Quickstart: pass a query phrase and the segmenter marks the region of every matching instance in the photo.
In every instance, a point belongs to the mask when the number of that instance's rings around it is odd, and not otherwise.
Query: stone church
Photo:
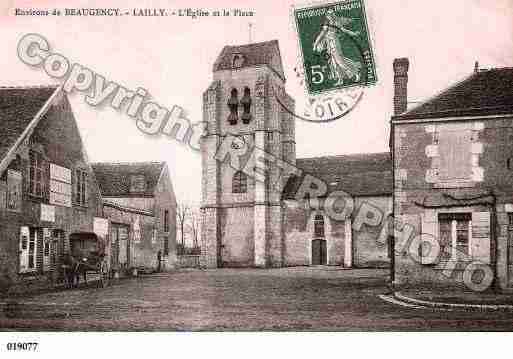
[[[213,81],[203,95],[203,119],[207,125],[207,130],[201,141],[202,167],[202,266],[206,268],[227,267],[275,267],[305,265],[335,265],[347,267],[380,267],[388,265],[389,255],[386,242],[377,240],[384,226],[381,222],[392,211],[392,167],[389,153],[363,154],[296,159],[295,117],[289,110],[294,108],[294,101],[285,91],[285,78],[278,40],[237,46],[225,46],[213,65]],[[366,206],[375,208],[381,223],[356,227],[352,225],[357,214],[356,210],[343,220],[335,220],[326,215],[323,209],[311,205],[312,198],[297,199],[294,195],[302,177],[308,174],[318,177],[327,185],[328,192],[342,190],[352,196],[355,209]],[[238,152],[237,166],[233,166],[234,161],[222,161],[217,155],[226,137],[235,138],[231,143],[232,149],[247,148],[260,148],[273,155],[275,161],[283,161],[300,169],[300,175],[282,176],[279,168],[273,167],[264,173],[265,181],[257,181],[240,168],[255,168],[255,156],[251,156],[251,151]]]

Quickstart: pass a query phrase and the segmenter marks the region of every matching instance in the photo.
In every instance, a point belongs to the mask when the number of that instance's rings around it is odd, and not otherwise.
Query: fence
[[[178,263],[178,268],[200,268],[200,255],[178,255],[178,260],[177,265]]]

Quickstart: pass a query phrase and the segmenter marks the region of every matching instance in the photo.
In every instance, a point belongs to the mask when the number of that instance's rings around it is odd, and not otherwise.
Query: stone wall
[[[384,219],[388,217],[392,211],[392,200],[391,196],[378,196],[374,197],[371,196],[367,197],[356,197],[354,203],[357,210],[356,215],[358,215],[358,210],[364,202],[378,209],[383,217],[380,225],[375,226],[371,226],[367,224],[363,224],[360,229],[352,228],[352,234],[353,258],[353,266],[362,268],[375,267],[384,268],[388,267],[390,262],[387,243],[380,238],[381,232],[385,224]]]
[[[452,123],[450,129],[454,131],[465,131],[469,133],[471,144],[468,148],[469,172],[467,179],[450,181],[440,179],[437,167],[440,162],[436,136],[436,132],[450,128],[445,122],[429,123],[414,123],[394,124],[393,129],[395,184],[394,193],[394,211],[396,219],[402,222],[397,227],[395,250],[395,280],[398,285],[414,285],[419,283],[463,288],[462,276],[470,261],[488,257],[492,270],[497,261],[498,281],[503,288],[509,286],[510,280],[508,276],[508,236],[507,232],[508,212],[513,209],[510,205],[513,197],[513,141],[513,122],[510,118],[466,121],[456,127]],[[483,246],[466,261],[459,261],[452,263],[424,264],[409,253],[407,243],[418,233],[427,233],[439,238],[438,213],[444,212],[467,212],[474,216],[478,213],[490,213],[490,224],[488,230],[488,238],[471,238],[471,243],[478,242]],[[481,204],[461,201],[446,205],[438,205],[433,210],[422,204],[435,200],[442,201],[448,198],[484,198],[489,202]],[[450,275],[445,275],[450,265]]]

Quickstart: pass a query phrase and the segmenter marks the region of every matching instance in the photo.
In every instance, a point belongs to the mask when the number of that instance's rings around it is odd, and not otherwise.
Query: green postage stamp
[[[371,42],[364,4],[364,0],[347,0],[334,3],[293,8],[293,15],[298,35],[299,45],[304,70],[306,87],[309,94],[316,95],[355,86],[368,86],[377,83],[375,60]]]

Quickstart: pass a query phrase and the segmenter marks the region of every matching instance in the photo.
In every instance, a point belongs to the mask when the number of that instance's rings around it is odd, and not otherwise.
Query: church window
[[[251,97],[251,92],[249,88],[245,86],[243,96],[240,102],[242,106],[243,109],[242,120],[244,124],[249,124],[249,123],[251,119],[251,106],[252,102]]]
[[[232,63],[232,68],[237,69],[242,67],[244,62],[244,56],[241,54],[236,54],[233,56]]]
[[[231,91],[231,94],[227,104],[229,108],[230,113],[228,117],[228,121],[230,125],[236,125],[238,121],[238,93],[237,89],[233,88]]]
[[[241,171],[237,171],[234,175],[233,177],[232,184],[232,192],[235,193],[246,193],[247,191],[247,178],[246,174]]]
[[[314,219],[314,235],[316,238],[321,237],[325,237],[325,229],[324,216],[320,215],[316,215]]]

